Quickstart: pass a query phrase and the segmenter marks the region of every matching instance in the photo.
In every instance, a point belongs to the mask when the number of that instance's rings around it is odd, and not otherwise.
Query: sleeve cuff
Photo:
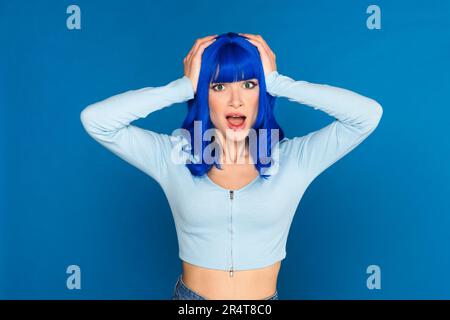
[[[186,101],[194,98],[194,91],[191,79],[185,75],[184,76],[174,81],[176,86],[178,87],[178,92],[180,96],[179,97],[181,101]]]
[[[279,75],[278,71],[275,70],[268,74],[265,80],[266,84],[266,91],[270,93],[271,95],[275,95],[274,89],[274,85]]]

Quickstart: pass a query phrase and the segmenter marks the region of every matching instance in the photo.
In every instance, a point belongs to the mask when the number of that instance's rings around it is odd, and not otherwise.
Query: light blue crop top
[[[279,165],[277,171],[268,180],[258,177],[238,190],[228,190],[213,182],[206,174],[201,177],[193,176],[185,164],[173,161],[173,150],[188,143],[186,138],[173,134],[169,135],[144,129],[130,124],[134,120],[146,117],[151,113],[175,103],[182,103],[194,97],[192,82],[188,77],[184,76],[160,87],[147,87],[118,94],[87,106],[81,113],[81,122],[90,136],[119,157],[146,173],[160,184],[168,200],[175,224],[179,248],[179,258],[189,263],[206,268],[229,270],[232,277],[234,270],[245,270],[266,267],[286,258],[286,243],[292,220],[303,194],[311,182],[322,172],[357,146],[375,130],[382,116],[382,107],[377,101],[346,89],[303,81],[296,81],[273,70],[266,78],[267,91],[273,96],[285,97],[292,101],[323,111],[336,119],[327,126],[303,136],[282,139],[279,143]]]

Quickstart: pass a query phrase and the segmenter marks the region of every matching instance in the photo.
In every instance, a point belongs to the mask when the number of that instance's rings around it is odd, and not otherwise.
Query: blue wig
[[[252,127],[256,132],[256,149],[249,152],[257,152],[257,156],[253,157],[255,161],[255,166],[261,177],[266,178],[270,176],[262,173],[262,169],[267,170],[272,164],[272,145],[284,138],[284,133],[274,117],[273,111],[276,98],[267,93],[263,67],[258,49],[244,37],[233,32],[229,32],[218,36],[216,41],[209,45],[203,52],[200,72],[195,97],[188,101],[188,111],[181,127],[189,132],[191,145],[190,150],[191,156],[200,160],[199,163],[191,162],[185,164],[194,176],[201,176],[209,171],[214,164],[220,170],[221,165],[215,162],[210,164],[204,161],[204,149],[213,142],[201,140],[201,145],[198,145],[200,154],[194,155],[194,122],[199,121],[201,128],[201,138],[206,130],[214,128],[210,115],[208,101],[210,84],[220,82],[236,82],[256,78],[260,86],[258,112],[255,122]],[[260,139],[265,139],[266,154],[260,155]],[[271,135],[272,129],[278,129],[278,140],[272,143]],[[214,158],[215,150],[211,153]],[[261,131],[266,133],[261,135]]]

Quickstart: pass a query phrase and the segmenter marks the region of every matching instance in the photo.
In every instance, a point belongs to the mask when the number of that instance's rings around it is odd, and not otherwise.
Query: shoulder
[[[311,133],[301,136],[297,136],[290,138],[284,137],[279,143],[280,157],[286,161],[293,163],[297,166],[302,166],[304,159],[308,157],[307,153],[311,151],[309,149],[307,146],[309,138],[311,135]]]
[[[179,132],[175,131],[171,135],[164,134],[163,138],[165,142],[166,147],[165,148],[166,156],[170,158],[171,163],[178,165],[184,165],[189,162],[196,162],[192,155],[191,150],[191,143],[189,139],[183,134]]]
[[[298,153],[301,149],[306,137],[306,135],[304,136],[299,136],[291,138],[285,137],[279,142],[279,146],[280,150],[281,153],[287,156],[291,156],[294,153]]]

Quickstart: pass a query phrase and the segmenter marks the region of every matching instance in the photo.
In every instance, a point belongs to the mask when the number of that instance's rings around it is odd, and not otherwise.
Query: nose
[[[242,101],[240,93],[239,88],[232,86],[230,98],[229,106],[235,108],[239,108],[243,106],[243,101]]]

